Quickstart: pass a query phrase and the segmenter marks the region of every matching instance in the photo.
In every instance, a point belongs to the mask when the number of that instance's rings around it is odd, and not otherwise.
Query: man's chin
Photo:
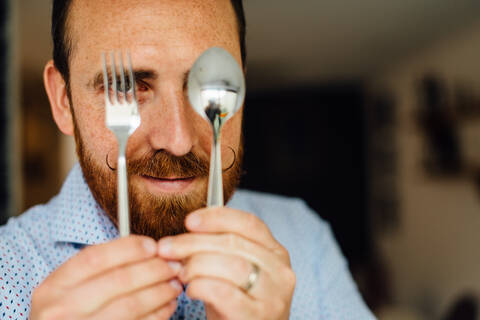
[[[184,219],[189,213],[205,206],[206,202],[206,178],[193,178],[186,181],[164,181],[149,177],[137,176],[131,178],[130,190],[132,231],[137,234],[143,234],[158,239],[164,236],[174,235],[186,232],[184,224]]]

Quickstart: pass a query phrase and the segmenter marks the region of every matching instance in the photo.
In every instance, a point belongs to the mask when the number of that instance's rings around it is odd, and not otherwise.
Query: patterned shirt
[[[59,194],[46,204],[33,207],[19,217],[11,218],[5,226],[0,227],[0,319],[27,319],[31,305],[32,291],[40,283],[53,271],[85,246],[102,243],[114,239],[118,236],[117,229],[94,199],[84,179],[78,163],[69,174]],[[289,251],[293,269],[297,277],[297,282],[291,307],[291,319],[370,319],[374,318],[363,302],[348,270],[348,266],[335,241],[328,225],[324,222],[300,200],[247,191],[237,191],[227,206],[254,213],[268,225],[276,239]],[[204,306],[201,301],[192,300],[183,293],[178,298],[178,307],[171,319],[206,319]]]

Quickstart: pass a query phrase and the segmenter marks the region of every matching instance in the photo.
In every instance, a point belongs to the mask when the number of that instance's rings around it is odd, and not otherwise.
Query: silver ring
[[[247,293],[249,292],[258,280],[259,272],[260,274],[260,269],[257,264],[253,263],[251,263],[252,265],[252,270],[248,276],[248,278],[244,285],[241,288]]]

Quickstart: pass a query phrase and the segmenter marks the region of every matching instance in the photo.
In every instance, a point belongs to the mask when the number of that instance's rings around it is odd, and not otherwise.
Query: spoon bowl
[[[239,65],[230,53],[223,49],[218,47],[214,47],[205,51],[196,61],[189,74],[188,81],[188,94],[191,104],[197,113],[211,122],[212,108],[217,109],[222,116],[222,124],[232,117],[241,107],[244,101],[245,93],[245,82],[243,72]]]

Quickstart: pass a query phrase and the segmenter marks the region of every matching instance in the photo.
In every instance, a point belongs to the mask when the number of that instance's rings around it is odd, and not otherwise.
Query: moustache
[[[172,176],[179,178],[184,178],[208,176],[209,172],[209,160],[201,157],[192,152],[182,156],[175,156],[163,150],[159,150],[150,155],[148,155],[138,159],[127,160],[127,165],[128,173],[131,174],[148,176],[156,178],[160,178]],[[108,164],[108,155],[106,161],[108,167],[113,171],[117,170]]]

